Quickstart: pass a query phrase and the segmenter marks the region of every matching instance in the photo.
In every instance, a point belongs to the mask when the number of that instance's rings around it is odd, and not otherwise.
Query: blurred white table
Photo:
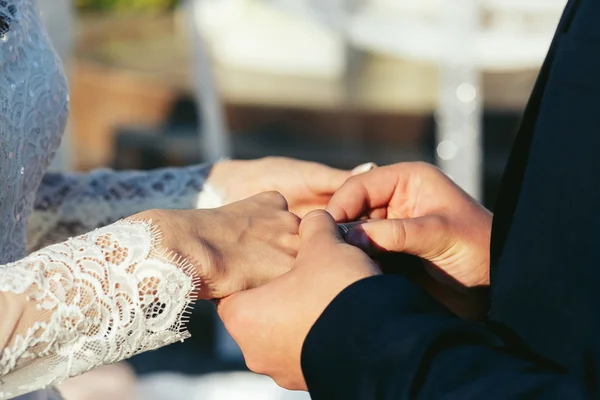
[[[432,0],[420,0],[416,7],[416,0],[379,0],[366,3],[364,7],[351,15],[346,26],[353,44],[361,48],[402,58],[431,62],[440,67],[439,94],[436,112],[437,134],[437,158],[439,166],[458,184],[475,198],[481,200],[482,190],[482,143],[480,130],[483,110],[481,78],[484,71],[510,72],[534,68],[540,65],[545,57],[562,10],[566,4],[566,0],[456,0],[452,1]]]
[[[269,33],[274,37],[284,21],[303,20],[305,24],[295,23],[297,27],[305,30],[307,35],[324,35],[322,42],[338,43],[331,47],[339,50],[342,41],[352,48],[372,53],[439,66],[438,93],[435,109],[438,126],[438,139],[437,157],[440,165],[455,181],[476,198],[481,196],[481,158],[480,127],[483,104],[482,77],[483,72],[508,73],[538,68],[543,61],[566,0],[335,0],[320,2],[305,0],[193,0],[197,6],[195,22],[201,29],[204,24],[215,48],[214,55],[218,61],[237,68],[249,65],[260,69],[262,53],[254,51],[241,58],[234,50],[242,44],[247,36]],[[331,60],[322,66],[322,71],[340,73],[340,51],[328,51],[322,58]],[[260,48],[277,64],[277,46]],[[205,62],[201,70],[196,63],[197,73],[211,68]],[[308,58],[315,57],[313,49],[301,55]],[[286,30],[289,38],[303,36],[298,32],[293,35]],[[207,13],[197,12],[204,7]],[[283,71],[287,64],[282,61]],[[275,65],[266,67],[270,71]]]

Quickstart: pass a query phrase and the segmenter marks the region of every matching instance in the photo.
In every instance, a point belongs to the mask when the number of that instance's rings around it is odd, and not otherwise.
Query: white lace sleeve
[[[183,260],[168,255],[160,248],[160,233],[148,222],[123,220],[92,232],[40,250],[17,262],[0,267],[0,399],[6,399],[57,383],[101,365],[114,363],[138,353],[160,347],[186,338],[188,334],[183,324],[199,284],[193,276],[193,268]]]
[[[182,168],[168,168],[149,171],[123,171],[101,170],[83,174],[46,173],[37,193],[33,212],[27,225],[28,253],[71,237],[107,225],[120,219],[145,210],[154,209],[184,209],[217,207],[221,205],[221,196],[205,182],[213,166],[209,164]]]

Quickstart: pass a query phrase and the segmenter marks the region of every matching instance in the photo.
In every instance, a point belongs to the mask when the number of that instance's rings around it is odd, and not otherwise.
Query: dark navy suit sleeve
[[[401,276],[382,275],[359,281],[338,295],[316,322],[305,341],[302,353],[302,369],[313,400],[360,399],[394,400],[399,399],[475,399],[479,398],[492,399],[526,398],[587,399],[586,391],[577,378],[548,363],[529,357],[513,348],[483,325],[466,322],[454,316],[406,278]]]

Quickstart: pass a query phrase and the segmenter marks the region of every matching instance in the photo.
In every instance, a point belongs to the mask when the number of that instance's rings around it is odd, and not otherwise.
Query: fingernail
[[[362,164],[354,168],[351,173],[353,175],[359,175],[370,171],[377,167],[376,163],[370,162],[368,163]]]
[[[370,239],[364,231],[360,229],[351,229],[346,236],[347,243],[357,247],[363,250],[368,251],[370,248]]]

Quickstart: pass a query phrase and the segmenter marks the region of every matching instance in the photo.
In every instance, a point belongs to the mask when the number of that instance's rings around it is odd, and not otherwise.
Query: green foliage
[[[75,2],[78,9],[84,11],[97,11],[126,12],[161,12],[169,10],[175,7],[179,0],[76,0]]]

